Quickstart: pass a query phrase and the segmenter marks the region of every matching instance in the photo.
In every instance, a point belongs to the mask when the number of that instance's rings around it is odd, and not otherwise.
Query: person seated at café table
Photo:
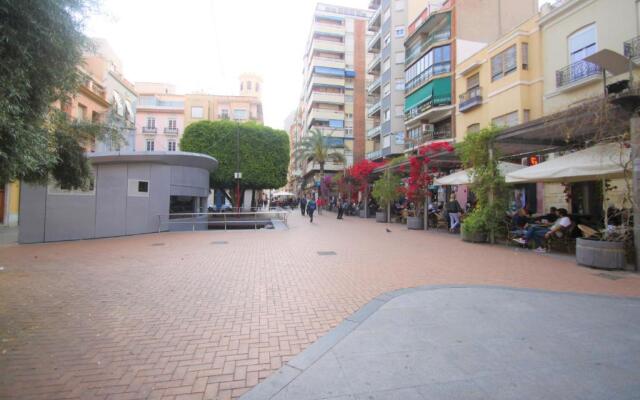
[[[550,212],[537,218],[536,217],[536,222],[544,224],[553,224],[558,218],[557,208],[555,207],[550,207]]]
[[[558,237],[562,237],[563,233],[562,230],[571,226],[572,222],[568,215],[567,209],[561,208],[557,210],[558,219],[549,227],[535,224],[528,227],[523,238],[515,238],[514,241],[522,245],[526,246],[531,239],[533,239],[536,247],[535,251],[541,253],[547,252],[542,246],[542,241],[548,239],[554,234]]]
[[[511,219],[513,226],[513,231],[518,235],[524,235],[526,231],[527,226],[530,221],[530,212],[524,207],[517,210],[513,215]]]

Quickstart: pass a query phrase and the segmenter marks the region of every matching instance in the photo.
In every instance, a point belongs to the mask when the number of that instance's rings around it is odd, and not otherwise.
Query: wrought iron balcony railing
[[[414,137],[408,137],[405,141],[405,149],[408,150],[415,148],[429,142],[437,140],[443,140],[452,138],[452,131],[450,127],[441,128],[434,130],[424,130],[420,136]]]
[[[584,60],[581,60],[573,63],[557,71],[556,72],[556,87],[561,88],[570,84],[587,78],[592,76],[601,74],[602,70],[601,67],[597,65]]]
[[[482,92],[481,87],[477,86],[468,90],[464,93],[459,96],[459,111],[464,112],[469,110],[481,104],[482,104]]]
[[[157,129],[158,128],[154,127],[143,126],[142,128],[142,132],[145,133],[153,133],[153,134],[157,133]]]
[[[179,132],[178,128],[164,128],[164,133],[167,134],[178,134]]]

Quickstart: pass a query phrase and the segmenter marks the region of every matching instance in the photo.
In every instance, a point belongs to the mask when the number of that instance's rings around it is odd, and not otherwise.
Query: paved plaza
[[[427,286],[379,296],[359,312],[349,317],[334,330],[292,360],[278,372],[244,396],[243,400],[265,399],[282,400],[385,400],[389,399],[416,400],[446,399],[471,400],[539,400],[543,399],[584,400],[637,400],[640,394],[640,299],[606,297],[490,287],[437,287]]]
[[[334,214],[325,213],[312,224],[293,212],[288,231],[177,232],[108,239],[31,245],[1,245],[0,253],[0,399],[224,399],[240,397],[377,296],[399,289],[430,285],[491,285],[554,291],[639,297],[640,279],[637,274],[598,271],[576,266],[572,258],[540,255],[513,248],[463,243],[455,236],[441,233],[408,231],[402,226],[392,224],[390,233],[374,221],[355,218],[337,221]]]

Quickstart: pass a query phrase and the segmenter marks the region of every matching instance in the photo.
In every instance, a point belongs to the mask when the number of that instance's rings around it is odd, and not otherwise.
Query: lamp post
[[[239,129],[240,125],[239,120],[236,120],[236,172],[234,173],[234,177],[236,181],[236,199],[238,211],[240,211],[240,206],[241,202],[240,197],[240,181],[242,177],[242,173],[240,171],[240,154],[239,143],[240,131]]]

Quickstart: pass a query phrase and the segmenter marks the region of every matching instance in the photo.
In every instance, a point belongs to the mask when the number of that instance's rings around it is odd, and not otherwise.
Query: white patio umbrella
[[[471,183],[473,174],[473,168],[463,170],[437,179],[433,182],[437,185],[467,185]],[[499,162],[498,167],[502,175],[504,176],[514,171],[524,168],[522,165],[518,164],[503,162]]]
[[[506,183],[545,182],[574,182],[618,178],[624,177],[625,171],[625,166],[630,160],[631,150],[617,143],[610,143],[596,145],[586,149],[555,158],[539,164],[506,174]]]

